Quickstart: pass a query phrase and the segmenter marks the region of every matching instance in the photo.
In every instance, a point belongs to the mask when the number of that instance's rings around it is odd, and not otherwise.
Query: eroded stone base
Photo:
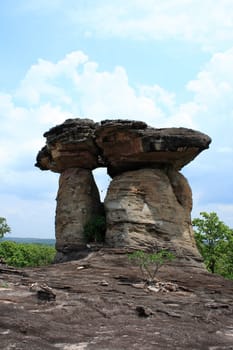
[[[112,247],[129,247],[135,249],[151,249],[152,247],[172,250],[180,257],[193,258],[200,261],[200,256],[196,247],[192,228],[190,215],[192,207],[192,193],[187,181],[182,174],[175,170],[147,169],[138,170],[125,172],[115,177],[110,184],[105,201],[105,206],[107,222],[106,244]]]

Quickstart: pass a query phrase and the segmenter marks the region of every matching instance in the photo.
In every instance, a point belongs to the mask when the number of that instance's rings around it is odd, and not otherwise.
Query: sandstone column
[[[186,179],[179,173],[174,171],[171,179],[164,170],[158,169],[146,168],[142,169],[124,172],[118,176],[114,177],[109,187],[105,201],[105,205],[107,217],[108,229],[106,235],[106,243],[111,246],[118,247],[129,247],[135,249],[149,249],[152,247],[162,248],[172,250],[177,254],[184,256],[194,256],[199,257],[197,252],[191,224],[190,214],[192,206],[192,197],[191,190]],[[179,192],[173,186],[172,181],[175,176],[180,185]]]
[[[59,253],[56,259],[57,261],[64,260],[65,257],[70,258],[78,257],[77,253],[85,249],[86,243],[84,239],[83,230],[84,226],[89,219],[94,215],[100,214],[101,208],[99,193],[91,171],[87,169],[75,168],[69,168],[60,174],[59,184],[59,188],[57,196],[57,203],[55,224],[56,240],[56,248]]]

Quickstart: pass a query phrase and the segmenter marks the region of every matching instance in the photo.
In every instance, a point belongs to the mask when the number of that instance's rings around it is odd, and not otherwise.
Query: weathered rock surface
[[[202,133],[191,129],[183,128],[167,128],[159,129],[148,127],[146,123],[138,121],[124,120],[106,120],[98,124],[89,119],[81,119],[77,118],[67,120],[62,124],[52,128],[43,135],[47,138],[46,146],[38,153],[36,166],[43,170],[51,170],[57,172],[61,172],[66,169],[75,167],[79,168],[92,169],[99,167],[107,166],[109,175],[114,176],[124,171],[150,167],[160,168],[169,166],[177,170],[179,170],[191,161],[202,151],[208,147],[211,140],[208,136]]]
[[[124,171],[145,168],[163,168],[171,167],[176,170],[179,170],[195,158],[200,152],[209,147],[211,140],[208,136],[200,132],[191,129],[183,128],[169,128],[157,129],[149,127],[144,123],[140,122],[125,120],[106,120],[101,123],[101,126],[97,127],[96,136],[96,142],[99,148],[101,149],[108,168],[108,172],[111,177]]]
[[[56,226],[56,248],[58,252],[56,259],[57,262],[73,258],[73,259],[78,257],[78,252],[84,249],[86,245],[83,234],[84,226],[89,219],[94,215],[100,214],[102,210],[102,205],[100,201],[99,193],[90,170],[75,168],[66,169],[60,176],[59,183],[59,188],[57,196],[57,202],[55,226]]]
[[[94,169],[99,166],[98,161],[99,156],[99,151],[94,142],[94,136],[96,125],[92,120],[88,119],[68,119],[62,124],[52,128],[47,132],[44,135],[47,141],[45,147],[38,153],[37,158],[36,166],[43,170],[50,170],[61,173],[63,171],[69,168],[75,168]]]
[[[139,249],[149,249],[153,246],[174,251],[177,256],[188,259],[193,258],[200,262],[200,257],[195,244],[190,215],[192,207],[192,193],[187,181],[180,173],[174,170],[165,171],[161,169],[143,169],[125,172],[115,177],[110,184],[105,200],[105,207],[107,223],[106,244],[112,247],[125,247]]]
[[[40,268],[21,269],[10,271],[0,267],[0,327],[1,349],[6,350],[12,349],[23,350],[53,350],[57,349],[66,350],[166,350],[232,350],[233,338],[233,282],[194,267],[187,267],[179,265],[174,261],[170,266],[165,266],[159,271],[157,276],[160,280],[174,283],[179,287],[174,291],[164,293],[138,287],[140,283],[140,273],[137,267],[130,264],[126,256],[117,252],[103,250],[90,254],[86,259]],[[56,295],[56,301],[44,302],[39,300],[36,292],[32,291],[30,287],[35,282],[50,287]]]

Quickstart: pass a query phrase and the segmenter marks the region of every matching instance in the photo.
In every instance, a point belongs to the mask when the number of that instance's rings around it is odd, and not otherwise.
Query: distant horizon
[[[38,244],[36,243],[50,245],[55,245],[56,241],[56,239],[54,238],[44,238],[26,237],[9,237],[3,236],[5,237],[0,238],[0,242],[7,241],[12,241],[18,243],[33,243]]]
[[[0,239],[4,239],[11,238],[9,239],[19,238],[32,239],[41,240],[39,239],[44,240],[52,240],[57,238],[53,237],[55,238],[48,237],[44,238],[46,237],[40,238],[42,237],[25,236],[9,236],[9,234],[5,235],[3,236],[5,237],[0,238]]]

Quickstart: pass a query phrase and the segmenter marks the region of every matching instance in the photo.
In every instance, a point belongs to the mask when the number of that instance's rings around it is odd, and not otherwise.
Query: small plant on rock
[[[155,276],[158,271],[162,265],[163,265],[167,262],[171,261],[175,258],[174,254],[166,250],[162,250],[155,252],[150,253],[139,250],[136,251],[128,255],[129,260],[136,264],[135,265],[139,266],[143,279],[146,280],[146,283],[149,284],[153,283],[155,280]]]
[[[96,243],[103,243],[105,239],[106,224],[106,220],[104,216],[99,215],[95,215],[85,224],[84,229],[84,237],[86,242],[89,243],[93,242]]]

